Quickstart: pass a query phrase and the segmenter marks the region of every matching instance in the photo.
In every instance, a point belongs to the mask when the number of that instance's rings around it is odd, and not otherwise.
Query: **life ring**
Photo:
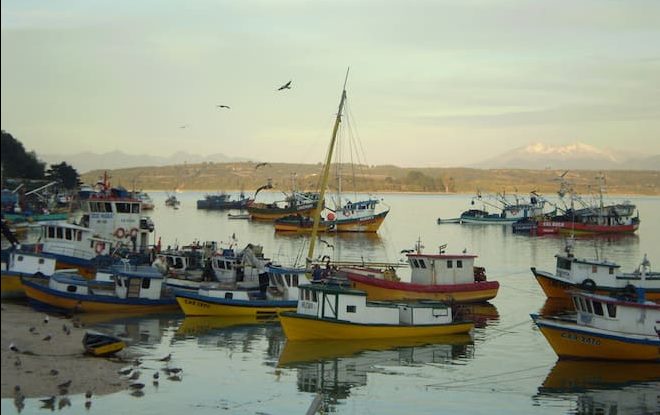
[[[124,238],[125,234],[125,232],[124,228],[120,228],[122,227],[118,228],[117,228],[114,233],[115,237],[120,238]]]
[[[137,228],[133,228],[130,230],[130,234],[131,238],[137,238],[139,232]]]
[[[590,279],[586,279],[580,284],[580,288],[581,288],[586,291],[592,292],[595,291],[596,287],[596,285],[594,281]]]
[[[100,255],[104,250],[105,248],[105,243],[103,242],[97,242],[95,246],[95,252]]]
[[[350,216],[350,211],[348,209],[344,209],[343,211],[343,215],[347,217]]]

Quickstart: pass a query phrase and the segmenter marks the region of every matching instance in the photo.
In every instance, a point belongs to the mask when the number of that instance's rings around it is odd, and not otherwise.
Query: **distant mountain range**
[[[540,170],[547,169],[560,170],[564,169],[571,170],[660,170],[660,154],[650,155],[643,155],[622,150],[611,150],[599,148],[579,142],[561,146],[553,146],[540,143],[533,143],[526,146],[517,148],[486,160],[480,163],[470,166],[475,168],[494,169],[504,168],[509,169],[529,169]]]
[[[99,154],[88,152],[84,152],[71,155],[41,155],[38,157],[49,165],[61,163],[63,161],[72,166],[80,173],[84,173],[92,170],[117,169],[136,167],[179,165],[186,163],[195,164],[207,162],[221,163],[251,161],[245,158],[231,157],[218,153],[204,156],[181,151],[175,153],[168,157],[141,154],[139,155],[133,155],[118,151]]]

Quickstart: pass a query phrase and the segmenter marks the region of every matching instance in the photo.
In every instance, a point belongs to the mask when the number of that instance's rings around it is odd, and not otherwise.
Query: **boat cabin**
[[[268,289],[267,294],[269,299],[292,300],[298,299],[299,295],[299,284],[306,284],[310,282],[306,275],[307,270],[299,268],[291,268],[272,265],[267,267],[268,277]]]
[[[592,260],[576,258],[570,251],[568,254],[558,254],[554,256],[557,258],[556,275],[561,278],[572,281],[573,283],[597,286],[616,286],[616,275],[620,267],[618,264],[604,260]],[[621,287],[626,286],[624,283]]]
[[[36,274],[40,274],[44,276],[50,276],[55,273],[57,261],[55,257],[45,254],[32,253],[17,251],[13,251],[9,253],[6,271],[32,275]]]
[[[408,260],[411,270],[411,283],[429,285],[456,284],[475,283],[475,274],[474,261],[477,256],[473,255],[430,254],[413,253],[407,255]]]
[[[41,227],[41,232],[42,252],[47,253],[66,256],[89,260],[99,255],[109,255],[112,248],[112,241],[97,236],[91,229],[68,223],[60,222],[56,223],[43,224]]]
[[[632,334],[657,336],[656,326],[660,320],[660,305],[650,301],[641,303],[621,300],[616,298],[582,292],[576,292],[571,295],[577,314],[577,324],[611,331]]]
[[[156,300],[160,299],[163,286],[164,279],[160,272],[149,266],[130,266],[126,265],[121,270],[113,268],[116,294],[120,298],[139,298]]]
[[[447,324],[452,322],[452,311],[450,306],[444,303],[433,301],[422,301],[414,303],[403,303],[367,301],[367,294],[363,291],[347,288],[337,285],[308,284],[300,286],[297,313],[320,319],[329,319],[364,324],[415,325]]]

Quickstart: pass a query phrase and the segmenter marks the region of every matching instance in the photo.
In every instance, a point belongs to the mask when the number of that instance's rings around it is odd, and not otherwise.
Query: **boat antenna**
[[[330,143],[328,149],[324,166],[321,178],[321,183],[318,202],[314,211],[314,218],[311,237],[310,238],[310,244],[306,261],[307,268],[310,267],[314,253],[315,244],[319,226],[321,213],[326,202],[324,201],[331,163],[336,140],[337,134],[341,120],[344,105],[346,98],[346,87],[350,66],[347,70],[344,83],[339,105],[334,125]]]

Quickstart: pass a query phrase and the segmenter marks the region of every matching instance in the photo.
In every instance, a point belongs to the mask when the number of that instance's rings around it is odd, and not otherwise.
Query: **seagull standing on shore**
[[[158,360],[164,362],[168,362],[170,361],[172,356],[171,353],[166,356]]]
[[[43,321],[45,325],[46,324],[49,322],[49,316],[47,315],[46,314]]]
[[[13,342],[11,342],[9,346],[9,350],[13,351],[14,352],[19,352],[19,350]]]

